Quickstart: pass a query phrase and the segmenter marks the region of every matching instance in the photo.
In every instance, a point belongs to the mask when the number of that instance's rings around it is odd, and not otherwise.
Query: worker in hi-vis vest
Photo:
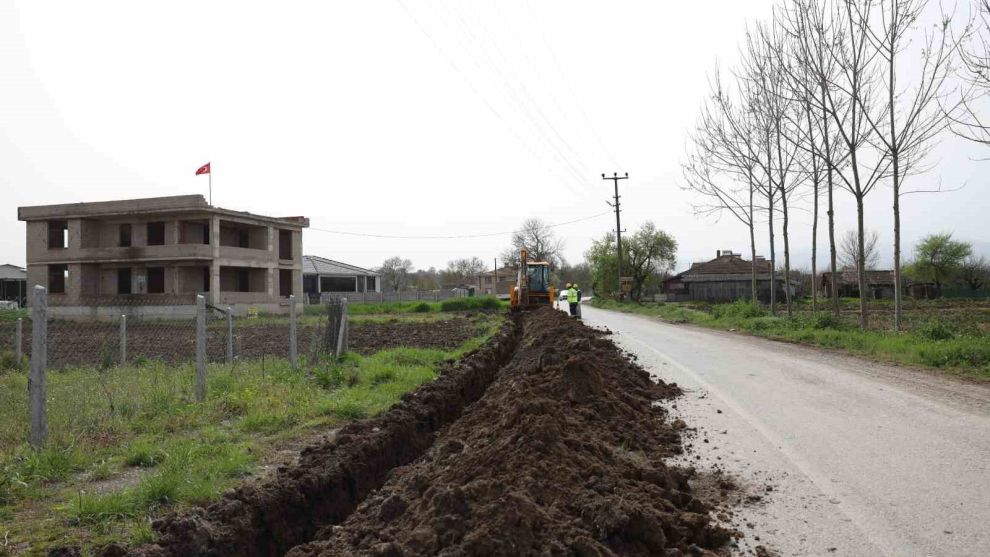
[[[571,316],[577,316],[578,293],[576,287],[577,286],[573,284],[569,286],[567,293],[567,297],[569,308],[569,312]]]

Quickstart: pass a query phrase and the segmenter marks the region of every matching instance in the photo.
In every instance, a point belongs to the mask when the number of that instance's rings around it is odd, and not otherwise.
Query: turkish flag
[[[195,174],[196,175],[209,174],[211,173],[210,168],[210,164],[209,162],[199,168],[198,169]]]

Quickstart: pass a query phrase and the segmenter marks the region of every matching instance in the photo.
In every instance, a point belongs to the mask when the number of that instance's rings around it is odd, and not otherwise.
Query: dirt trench
[[[722,555],[733,533],[711,523],[709,507],[693,494],[688,482],[693,472],[665,465],[666,458],[681,452],[680,433],[683,423],[670,423],[659,400],[679,395],[678,386],[656,383],[601,333],[548,308],[526,314],[506,326],[490,343],[444,371],[438,379],[419,388],[382,416],[348,425],[334,439],[304,449],[298,464],[281,468],[272,478],[245,484],[208,508],[170,516],[155,523],[160,543],[130,551],[130,555],[162,557],[183,555],[314,556],[509,555]],[[108,548],[104,555],[124,554],[120,549]]]

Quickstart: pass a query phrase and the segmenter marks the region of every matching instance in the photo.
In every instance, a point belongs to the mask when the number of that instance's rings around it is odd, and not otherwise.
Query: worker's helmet
[[[571,283],[566,283],[566,288],[570,288],[572,286]]]
[[[574,283],[576,284],[571,285],[574,286],[572,287],[576,289],[578,288],[578,284]]]

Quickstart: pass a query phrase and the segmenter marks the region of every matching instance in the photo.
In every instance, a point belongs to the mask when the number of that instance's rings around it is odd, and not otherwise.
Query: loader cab
[[[548,263],[530,263],[527,267],[527,286],[529,291],[537,293],[548,292],[550,287],[550,272]]]

